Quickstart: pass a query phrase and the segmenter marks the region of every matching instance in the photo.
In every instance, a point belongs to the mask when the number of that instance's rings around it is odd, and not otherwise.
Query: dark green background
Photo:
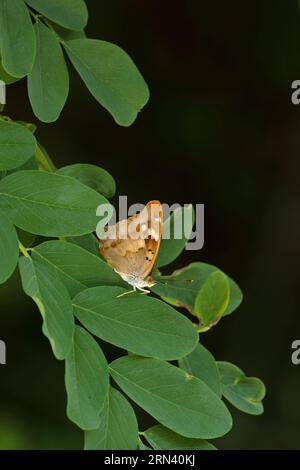
[[[264,416],[254,417],[233,411],[234,423],[232,432],[215,443],[220,448],[272,448],[277,449],[300,448],[300,368],[291,364],[291,342],[300,338],[299,282],[300,239],[299,186],[300,148],[299,109],[291,103],[291,82],[300,78],[300,20],[297,1],[272,0],[211,2],[202,0],[178,1],[144,0],[113,0],[109,2],[88,0],[90,18],[87,30],[88,35],[117,43],[129,53],[138,65],[150,87],[150,101],[131,128],[119,128],[107,113],[94,101],[72,70],[70,97],[59,121],[50,125],[38,124],[37,136],[47,149],[57,166],[78,162],[90,162],[104,167],[116,177],[119,194],[127,194],[130,202],[145,202],[153,198],[170,203],[205,203],[205,246],[200,252],[186,252],[170,268],[176,268],[198,260],[215,264],[234,278],[244,291],[244,302],[237,311],[201,338],[217,359],[233,361],[248,374],[262,378],[267,387]],[[7,342],[7,365],[0,368],[0,448],[79,448],[82,444],[82,433],[65,418],[66,400],[63,381],[63,364],[54,359],[47,340],[40,331],[41,317],[34,305],[21,291],[17,273],[0,291],[1,338]],[[26,80],[9,87],[6,113],[13,118],[35,122],[26,95]],[[151,423],[150,419],[140,414],[144,429]]]

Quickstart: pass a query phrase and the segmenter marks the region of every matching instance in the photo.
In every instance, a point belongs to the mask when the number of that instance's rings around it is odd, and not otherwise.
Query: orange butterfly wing
[[[150,223],[148,238],[145,239],[146,257],[146,262],[150,264],[145,269],[144,275],[145,279],[152,271],[156,261],[158,254],[161,241],[162,233],[163,216],[163,212],[162,207],[159,201],[150,201],[146,207],[148,211],[148,219]]]
[[[162,233],[163,212],[162,207],[159,201],[150,201],[141,213],[130,217],[126,220],[121,221],[114,226],[108,227],[107,238],[100,240],[100,254],[107,260],[108,264],[118,272],[125,275],[134,276],[142,279],[146,279],[153,269],[158,254]],[[130,226],[133,230],[133,234],[135,233],[139,238],[130,237]],[[123,233],[127,233],[127,238],[121,238]]]

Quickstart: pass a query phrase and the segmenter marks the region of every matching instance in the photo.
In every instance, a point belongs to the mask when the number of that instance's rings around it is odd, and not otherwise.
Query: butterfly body
[[[100,254],[105,258],[108,263],[129,285],[133,286],[133,292],[137,289],[145,293],[150,293],[144,288],[153,286],[155,283],[150,274],[151,274],[157,257],[161,239],[162,231],[162,207],[159,201],[150,201],[140,213],[121,221],[115,225],[107,227],[106,237],[100,240]]]
[[[121,273],[115,270],[115,272],[121,276],[123,280],[133,287],[133,291],[139,290],[144,293],[149,293],[150,291],[144,288],[148,287],[152,287],[155,283],[155,282],[150,276],[146,279],[145,280],[137,275],[131,274],[127,274]]]

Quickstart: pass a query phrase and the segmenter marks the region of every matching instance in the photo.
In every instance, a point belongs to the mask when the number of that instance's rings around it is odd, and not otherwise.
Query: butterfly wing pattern
[[[106,232],[106,237],[100,240],[100,253],[111,267],[129,284],[133,286],[134,290],[138,289],[145,293],[150,292],[144,288],[149,287],[155,284],[150,275],[153,269],[158,254],[162,233],[163,212],[162,207],[159,201],[150,201],[140,213],[119,222],[115,225],[108,226]]]

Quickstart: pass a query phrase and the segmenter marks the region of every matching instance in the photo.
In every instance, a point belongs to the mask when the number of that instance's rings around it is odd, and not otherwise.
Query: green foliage
[[[200,321],[199,330],[205,330],[212,326],[222,316],[230,315],[242,302],[242,292],[234,281],[227,275],[229,291],[229,298],[228,302],[226,301],[227,293],[227,283],[222,272],[217,267],[205,263],[195,262],[184,268],[176,271],[172,275],[164,276],[156,273],[155,279],[159,282],[151,290],[173,306],[182,307],[186,308],[193,316],[198,316]],[[216,276],[217,276],[222,302],[222,292],[224,295],[224,304],[218,311],[215,304],[215,297],[211,295],[211,284],[215,284]],[[200,310],[205,304],[205,311]],[[165,245],[168,246],[167,239]],[[204,315],[210,313],[207,317]]]
[[[12,274],[17,266],[19,254],[18,239],[16,231],[14,227],[4,214],[0,212],[0,273],[0,284],[4,283]]]
[[[98,344],[88,332],[79,326],[76,326],[71,350],[66,358],[66,363],[65,380],[68,399],[67,412],[68,417],[80,427],[85,430],[97,429],[101,422],[101,418],[100,413],[106,402],[109,390],[109,374],[108,365],[104,355]]]
[[[40,22],[37,22],[34,27],[36,39],[36,54],[33,66],[28,76],[28,94],[32,108],[36,116],[43,122],[52,122],[57,120],[63,108],[67,98],[69,90],[69,78],[68,71],[58,37],[54,32]]]
[[[8,84],[14,83],[20,79],[18,77],[14,77],[7,72],[4,68],[2,64],[2,58],[0,53],[0,80],[2,80],[5,84],[10,85]]]
[[[119,287],[108,287],[100,286],[81,291],[73,300],[74,314],[87,329],[100,338],[119,347],[144,356],[155,357],[168,360],[177,359],[189,353],[197,345],[197,334],[190,321],[181,315],[168,305],[160,301],[137,293],[119,298],[117,296],[127,291]]]
[[[263,404],[261,403],[265,395],[265,386],[260,379],[253,377],[246,377],[243,371],[236,366],[228,362],[217,362],[221,378],[223,394],[226,399],[234,406],[238,409],[246,413],[256,415],[263,413]]]
[[[37,141],[35,125],[0,115],[0,283],[6,282],[18,265],[24,292],[33,299],[43,319],[42,331],[49,340],[55,357],[65,361],[65,382],[67,393],[67,416],[85,432],[85,449],[149,449],[140,438],[134,409],[125,396],[110,385],[110,375],[127,397],[158,421],[154,427],[140,433],[153,449],[215,449],[206,439],[221,437],[231,429],[231,416],[223,401],[223,397],[240,410],[252,414],[261,414],[265,388],[257,378],[247,378],[242,371],[232,364],[217,361],[199,341],[199,333],[208,330],[236,309],[242,301],[242,294],[236,283],[217,267],[198,261],[169,275],[158,272],[158,268],[166,269],[183,251],[193,223],[193,208],[177,209],[164,224],[163,232],[170,230],[170,239],[162,241],[154,275],[157,282],[148,296],[137,293],[120,297],[129,287],[122,279],[99,255],[98,241],[94,234],[99,219],[96,215],[96,207],[107,202],[116,192],[115,180],[107,171],[94,165],[76,164],[57,169],[41,143]],[[63,108],[68,94],[68,71],[62,50],[62,46],[93,96],[110,112],[117,123],[124,126],[131,125],[149,97],[148,88],[137,68],[127,54],[117,46],[103,41],[86,38],[87,9],[83,0],[0,0],[0,44],[2,61],[0,78],[9,84],[27,75],[29,97],[33,111],[40,120],[46,122],[56,121]],[[183,214],[192,216],[189,230],[180,238],[173,232],[174,222],[183,218]],[[119,357],[108,366],[106,356],[106,342],[119,348]],[[173,307],[186,307],[185,316]],[[177,360],[179,366],[167,362]],[[44,240],[40,237],[51,237],[56,239]],[[97,338],[101,339],[101,349]]]
[[[72,308],[71,299],[65,286],[50,272],[45,264],[27,257],[21,257],[19,261],[20,271],[24,292],[34,300],[39,309],[43,319],[43,332],[48,338],[51,344],[54,354],[57,359],[65,359],[72,345],[74,326],[74,321],[72,313]]]
[[[144,432],[143,434],[148,442],[154,450],[167,450],[171,449],[178,450],[214,450],[215,448],[213,445],[204,440],[187,438],[175,433],[169,429],[161,425],[155,425]]]
[[[95,165],[87,164],[73,164],[59,169],[56,173],[60,174],[73,177],[77,179],[84,184],[99,192],[101,194],[107,198],[112,198],[116,191],[116,184],[112,176],[105,170]]]
[[[93,254],[98,256],[99,254],[99,243],[95,235],[93,234],[87,234],[87,235],[71,237],[66,237],[66,240],[88,251]]]
[[[207,279],[199,291],[196,298],[194,306],[194,314],[200,318],[201,324],[201,328],[206,328],[218,321],[225,312],[229,302],[230,292],[228,277],[220,271],[215,271],[209,275]]]
[[[110,387],[109,395],[107,395],[105,403],[101,411],[100,420],[100,426],[95,430],[85,432],[85,450],[136,450],[138,443],[138,426],[135,414],[133,409],[129,403],[123,395],[112,387]]]
[[[119,276],[103,261],[99,257],[92,254],[73,243],[71,243],[61,240],[54,240],[40,244],[32,249],[32,258],[38,260],[42,260],[55,275],[60,278],[61,282],[65,285],[70,295],[73,297],[80,292],[90,287],[95,287],[100,285],[105,286],[112,286],[119,285],[125,287],[125,284]]]
[[[22,77],[28,76],[28,95],[35,116],[43,122],[52,122],[58,119],[68,96],[69,86],[68,70],[61,47],[63,46],[70,60],[91,93],[100,104],[111,113],[117,123],[123,126],[130,126],[149,99],[149,90],[141,74],[129,56],[120,47],[105,41],[87,38],[84,31],[88,18],[88,12],[84,0],[25,0],[0,0],[0,45],[2,60],[0,68],[0,78],[6,83],[12,83]]]
[[[86,37],[86,33],[85,33],[84,29],[80,30],[71,30],[63,27],[49,20],[45,19],[45,23],[53,30],[55,31],[59,38],[61,42],[65,41],[69,41],[69,40],[82,38]]]
[[[6,177],[0,181],[0,209],[4,210],[12,222],[18,227],[26,231],[39,235],[57,237],[82,235],[94,231],[98,220],[96,216],[96,208],[107,201],[103,196],[73,178],[52,173],[32,170],[28,171],[20,171]]]
[[[194,211],[192,205],[188,205],[190,206],[182,208],[178,207],[164,223],[164,230],[169,237],[169,238],[166,237],[161,240],[161,244],[158,256],[156,263],[156,268],[160,268],[169,264],[177,258],[184,249],[187,241],[192,231],[193,222],[194,218]],[[174,226],[184,227],[183,221],[191,220],[191,225],[188,233],[175,239]]]
[[[6,83],[12,83],[22,77],[28,76],[28,94],[32,109],[37,118],[44,122],[52,122],[57,120],[65,104],[69,90],[69,78],[67,66],[61,47],[63,46],[70,60],[95,99],[112,114],[116,122],[122,126],[129,126],[136,118],[137,114],[149,100],[149,90],[141,74],[129,56],[119,47],[109,42],[86,38],[84,30],[88,19],[88,13],[84,0],[25,0],[0,0],[0,43],[1,55],[0,78]]]
[[[32,67],[36,51],[35,46],[35,38],[33,26],[30,17],[29,13],[23,1],[24,0],[1,0],[0,5],[0,43],[2,58],[2,63],[6,72],[15,77],[22,77],[28,74]]]
[[[22,245],[24,245],[29,248],[30,247],[33,245],[36,239],[36,235],[30,233],[22,230],[23,229],[17,229],[17,235],[19,240]]]
[[[136,118],[138,113],[147,102],[149,97],[148,89],[140,73],[128,55],[122,49],[115,45],[104,41],[82,38],[84,39],[75,39],[64,43],[65,49],[72,63],[91,93],[99,103],[111,113],[117,123],[123,126],[128,126],[132,124]]]
[[[112,376],[121,389],[134,401],[162,424],[174,431],[186,437],[203,439],[221,437],[230,430],[232,423],[231,417],[227,409],[219,397],[201,380],[166,362],[156,359],[129,355],[116,360],[110,364]]]
[[[80,30],[85,28],[88,18],[88,12],[84,1],[82,0],[34,0],[26,0],[26,3],[43,15],[59,25],[72,30]]]
[[[27,162],[34,154],[36,146],[36,142],[32,133],[22,125],[16,123],[0,120],[0,170],[10,170],[19,167]]]
[[[222,395],[220,375],[218,369],[215,359],[212,355],[203,345],[199,343],[195,349],[188,355],[179,361],[179,365],[185,370],[192,375],[200,379],[206,383],[218,396]]]

